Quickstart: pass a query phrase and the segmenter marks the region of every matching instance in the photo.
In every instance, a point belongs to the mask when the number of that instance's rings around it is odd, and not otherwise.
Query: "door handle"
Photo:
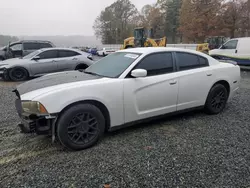
[[[236,48],[235,53],[237,53],[238,52]]]
[[[207,73],[207,76],[212,76],[212,73]]]
[[[177,80],[172,80],[168,83],[171,85],[175,85],[177,82]]]
[[[53,63],[58,62],[56,60],[52,60],[52,62],[55,62]]]
[[[79,60],[77,58],[73,58],[72,60]]]

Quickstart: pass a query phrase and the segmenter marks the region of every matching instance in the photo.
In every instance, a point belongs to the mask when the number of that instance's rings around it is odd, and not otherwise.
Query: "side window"
[[[10,45],[11,50],[16,51],[22,50],[22,44],[21,43],[18,43]]]
[[[199,56],[200,67],[204,67],[209,65],[208,60],[206,58],[202,57]]]
[[[168,52],[169,53],[159,53],[150,55],[146,57],[137,65],[136,65],[134,69],[143,69],[147,70],[148,74],[148,76],[160,75],[161,74],[169,73],[173,72],[173,63],[172,54]]]
[[[51,44],[47,43],[40,43],[40,48],[51,48],[53,46]]]
[[[28,42],[30,43],[23,43],[24,49],[25,50],[36,50],[40,49],[40,44],[38,43],[34,43]]]
[[[238,41],[239,40],[232,40],[230,41],[229,41],[222,46],[222,49],[236,49]]]
[[[80,55],[80,54],[74,51],[66,50],[59,50],[58,53],[58,57],[62,58],[65,57],[70,57]]]
[[[209,66],[208,60],[206,58],[193,54],[180,52],[176,52],[177,59],[179,68],[180,71],[184,70],[188,70],[197,68]]]
[[[41,60],[42,59],[46,59],[57,58],[57,50],[47,50],[49,51],[45,51],[39,54]]]
[[[200,67],[200,64],[198,56],[192,54],[186,53],[176,52],[177,59],[179,67],[179,69],[180,71],[185,70],[187,70]]]

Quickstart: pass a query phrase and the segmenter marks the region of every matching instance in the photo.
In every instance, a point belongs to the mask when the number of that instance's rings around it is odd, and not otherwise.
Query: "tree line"
[[[233,38],[235,37],[250,36],[250,0],[157,0],[157,3],[150,5],[146,5],[139,11],[130,0],[118,0],[106,8],[105,8],[95,20],[93,27],[96,36],[101,39],[103,44],[121,44],[126,37],[133,36],[133,31],[135,27],[152,27],[154,31],[154,38],[167,37],[168,43],[177,43],[181,42],[185,43],[202,42],[209,36],[223,36]]]
[[[13,42],[18,40],[18,38],[14,36],[2,35],[0,35],[0,47],[5,46],[9,44],[9,42]]]

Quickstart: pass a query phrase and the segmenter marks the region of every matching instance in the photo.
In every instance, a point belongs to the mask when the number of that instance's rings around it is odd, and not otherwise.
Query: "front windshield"
[[[40,53],[41,52],[43,52],[41,50],[37,50],[23,57],[23,59],[29,59],[34,57]]]
[[[137,53],[123,52],[118,52],[111,54],[101,59],[86,69],[85,70],[86,73],[90,73],[106,77],[116,78],[119,77],[132,63],[142,54]]]

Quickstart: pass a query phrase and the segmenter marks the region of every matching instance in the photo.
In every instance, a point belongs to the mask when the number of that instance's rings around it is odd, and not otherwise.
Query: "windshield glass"
[[[37,50],[23,57],[23,59],[28,59],[32,58],[37,55],[41,52],[43,52],[41,50]]]
[[[101,59],[86,69],[85,70],[86,73],[90,73],[106,77],[116,78],[119,77],[132,63],[142,54],[137,53],[121,52],[118,52],[111,54]]]

